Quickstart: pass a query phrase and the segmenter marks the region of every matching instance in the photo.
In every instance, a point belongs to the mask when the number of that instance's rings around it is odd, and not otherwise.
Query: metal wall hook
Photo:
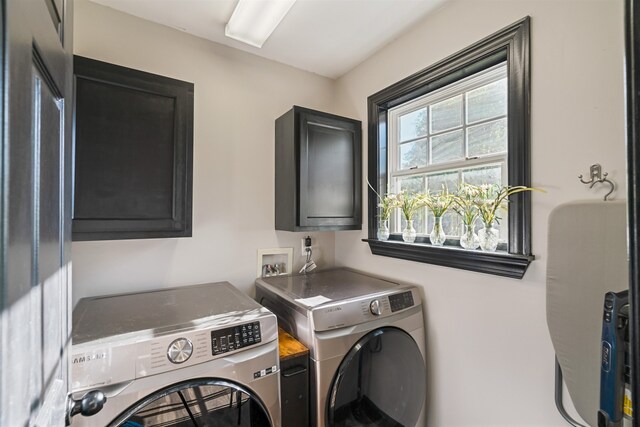
[[[609,196],[614,192],[615,188],[615,183],[607,178],[608,174],[607,172],[602,173],[602,168],[600,164],[593,164],[590,168],[590,181],[584,181],[582,173],[578,177],[581,183],[586,184],[590,184],[588,188],[592,188],[597,183],[607,183],[611,186],[611,190],[604,196],[604,201],[607,201]]]

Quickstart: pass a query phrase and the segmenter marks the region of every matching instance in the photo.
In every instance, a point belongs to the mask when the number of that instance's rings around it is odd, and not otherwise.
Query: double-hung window
[[[430,246],[428,235],[435,220],[425,207],[413,218],[418,237],[415,243],[404,243],[400,235],[406,220],[397,210],[391,217],[391,237],[387,242],[376,239],[378,207],[377,194],[406,192],[435,193],[442,191],[456,192],[462,183],[530,186],[529,141],[529,17],[369,97],[368,107],[368,179],[374,190],[369,192],[369,232],[367,242],[375,254],[518,278],[522,277],[531,260],[530,195],[527,191],[510,197],[508,212],[501,215],[499,250],[493,253],[464,250],[459,245],[462,223],[455,213],[444,214],[443,223],[447,239],[443,247]],[[482,227],[479,220],[475,227]]]
[[[389,162],[389,173],[387,187],[397,194],[401,191],[438,193],[442,191],[455,192],[462,183],[507,185],[507,174],[508,106],[506,61],[501,63],[389,110],[388,114]],[[443,216],[444,231],[449,237],[448,245],[457,245],[456,237],[461,235],[462,224],[458,215],[451,211]],[[433,227],[433,215],[424,207],[414,218],[414,226],[421,237],[418,241],[426,242],[425,237]],[[398,212],[392,217],[391,231],[399,234],[405,225],[404,217]],[[500,238],[504,249],[508,238],[508,228],[505,221],[501,221]],[[476,227],[482,226],[478,220]]]

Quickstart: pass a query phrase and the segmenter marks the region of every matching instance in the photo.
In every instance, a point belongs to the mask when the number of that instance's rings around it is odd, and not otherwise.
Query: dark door
[[[357,121],[303,109],[300,113],[300,152],[299,223],[300,227],[344,226],[360,228],[361,222],[361,124]]]
[[[628,221],[628,239],[630,270],[629,296],[630,310],[630,342],[632,405],[632,414],[640,414],[640,99],[640,0],[625,0],[625,65],[626,93],[627,155]],[[635,415],[633,425],[640,426],[639,417]]]
[[[130,407],[109,424],[109,427],[121,426],[126,427],[156,426],[179,427],[225,427],[229,426],[246,427],[268,427],[272,425],[268,414],[262,402],[248,390],[234,383],[215,379],[200,379],[187,381],[173,385],[150,395]]]
[[[0,305],[2,309],[0,336],[0,426],[64,426],[65,402],[68,386],[67,348],[69,344],[70,296],[70,206],[71,92],[71,34],[72,0],[2,0],[2,83],[2,111],[3,121],[0,156]]]
[[[399,329],[388,327],[376,330],[368,334],[356,343],[342,362],[335,376],[328,399],[327,418],[329,427],[354,427],[358,426],[395,427],[416,427],[426,396],[426,374],[425,363],[417,344],[410,335]]]

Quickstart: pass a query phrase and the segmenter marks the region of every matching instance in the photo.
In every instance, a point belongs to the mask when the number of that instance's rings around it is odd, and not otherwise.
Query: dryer
[[[256,300],[276,314],[281,327],[293,335],[310,349],[311,379],[311,426],[322,427],[373,426],[384,427],[411,427],[424,425],[426,388],[425,347],[425,334],[421,298],[416,286],[402,285],[346,269],[334,269],[305,275],[265,277],[256,280]]]
[[[75,411],[89,416],[76,416],[71,419],[72,426],[122,426],[133,427],[153,425],[174,426],[211,426],[228,425],[252,427],[280,427],[279,366],[276,316],[228,283],[223,282],[111,296],[81,299],[73,311],[72,350],[72,395]]]

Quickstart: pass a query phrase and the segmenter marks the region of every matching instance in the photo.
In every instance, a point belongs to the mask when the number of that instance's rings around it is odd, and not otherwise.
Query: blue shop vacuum
[[[629,311],[628,290],[620,292],[609,292],[605,295],[602,328],[601,357],[600,408],[598,412],[598,427],[622,427],[632,418],[631,407],[630,383],[629,336]]]

